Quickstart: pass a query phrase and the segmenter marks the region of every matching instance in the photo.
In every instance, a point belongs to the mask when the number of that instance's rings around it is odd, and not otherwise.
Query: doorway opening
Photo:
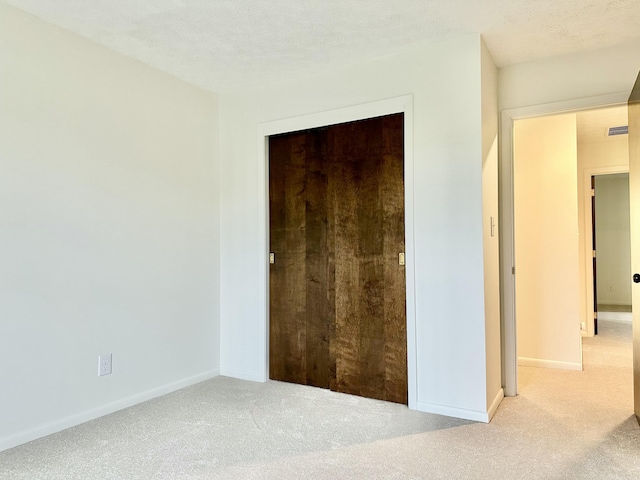
[[[616,322],[625,324],[630,328],[632,322],[631,309],[631,263],[629,177],[628,172],[591,175],[592,222],[591,227],[593,243],[593,286],[594,318],[593,334],[598,335],[601,322]]]
[[[612,95],[597,98],[505,111],[502,115],[503,149],[501,161],[501,217],[505,223],[502,229],[501,247],[503,334],[503,382],[506,394],[512,396],[517,394],[517,364],[569,369],[582,369],[581,336],[594,335],[585,328],[593,325],[593,296],[589,307],[587,290],[593,290],[593,278],[587,278],[586,272],[593,273],[591,247],[585,251],[585,232],[590,233],[591,211],[589,203],[589,229],[585,230],[585,203],[592,200],[584,194],[590,191],[590,176],[599,169],[612,168],[597,164],[604,157],[605,129],[595,125],[594,116],[610,114],[620,105],[626,118],[626,95]],[[573,156],[573,160],[558,163],[551,161],[554,150],[543,144],[540,130],[545,122],[552,124],[552,140],[564,143],[564,155]],[[518,155],[531,157],[518,176]],[[587,141],[588,127],[602,137],[602,141]],[[557,134],[560,130],[573,131],[573,139],[563,141]],[[628,149],[624,145],[624,165],[617,165],[620,171],[628,170]],[[518,210],[533,210],[533,222],[529,221]],[[556,181],[562,176],[570,186],[569,192]],[[532,167],[537,163],[546,164],[546,173]],[[522,327],[520,320],[528,315],[531,325]],[[525,337],[524,343],[516,331],[516,321]],[[526,147],[518,144],[518,138],[530,141]],[[527,299],[527,285],[530,293],[533,285],[533,299]],[[519,186],[530,195],[519,196]],[[518,246],[518,231],[525,244]],[[565,253],[559,254],[558,238]],[[534,308],[522,308],[521,302]]]
[[[603,167],[588,178],[591,189],[585,192],[585,250],[587,254],[585,260],[586,273],[591,274],[593,282],[587,285],[587,296],[592,298],[593,317],[587,307],[587,328],[583,325],[583,354],[585,369],[591,371],[599,369],[609,374],[607,378],[611,383],[610,398],[615,402],[625,398],[630,386],[624,379],[614,380],[620,372],[626,372],[632,364],[633,348],[631,302],[630,218],[629,171],[621,172],[625,166]],[[616,148],[612,146],[608,150],[613,157]],[[620,138],[615,141],[624,145],[626,138]],[[592,260],[593,270],[588,269],[588,260]],[[594,172],[586,171],[585,178],[589,175]]]

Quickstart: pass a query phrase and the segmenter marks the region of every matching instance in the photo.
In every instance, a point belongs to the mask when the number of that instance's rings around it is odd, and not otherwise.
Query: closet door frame
[[[263,340],[261,344],[263,350],[260,356],[264,364],[262,381],[267,381],[269,377],[269,192],[269,167],[268,136],[281,134],[398,113],[404,113],[404,192],[405,214],[405,244],[407,361],[408,408],[413,409],[417,408],[417,372],[415,296],[414,213],[413,199],[414,195],[413,118],[413,95],[406,95],[379,101],[259,124],[257,130],[258,168],[258,197],[260,202],[258,220],[258,249],[261,259],[258,273],[259,285],[259,303],[263,320],[259,334]]]

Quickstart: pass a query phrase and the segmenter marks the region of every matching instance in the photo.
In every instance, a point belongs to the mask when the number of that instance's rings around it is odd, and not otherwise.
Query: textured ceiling
[[[623,137],[617,136],[611,137],[607,136],[609,127],[615,127],[628,125],[628,110],[626,105],[611,107],[586,111],[577,113],[576,117],[577,137],[578,143],[592,143],[608,141],[617,141]]]
[[[640,37],[640,0],[309,0],[0,0],[63,28],[192,83],[213,91],[225,90],[246,84],[305,75],[324,68],[338,66],[402,49],[410,45],[438,40],[465,33],[481,33],[499,66],[554,55],[611,46]]]

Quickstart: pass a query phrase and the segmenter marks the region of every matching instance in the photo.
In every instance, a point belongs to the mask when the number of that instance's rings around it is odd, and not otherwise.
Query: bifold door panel
[[[272,379],[329,388],[336,391],[403,403],[407,401],[405,277],[404,252],[403,114],[393,115],[271,137],[269,143],[270,183],[270,249],[273,261],[270,265],[270,375]]]

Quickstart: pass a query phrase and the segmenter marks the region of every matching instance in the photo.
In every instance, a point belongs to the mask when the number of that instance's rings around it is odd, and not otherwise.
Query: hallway
[[[547,457],[550,465],[556,461],[564,465],[563,472],[553,475],[550,469],[548,478],[588,478],[599,479],[640,478],[640,430],[633,414],[632,339],[631,323],[599,321],[599,335],[589,338],[583,338],[583,355],[584,371],[580,372],[524,367],[519,368],[519,396],[503,403],[493,422],[500,427],[510,422],[529,426],[526,436],[532,438],[528,454],[541,460]],[[574,457],[573,466],[568,468],[570,457]],[[535,475],[521,478],[545,478]]]

